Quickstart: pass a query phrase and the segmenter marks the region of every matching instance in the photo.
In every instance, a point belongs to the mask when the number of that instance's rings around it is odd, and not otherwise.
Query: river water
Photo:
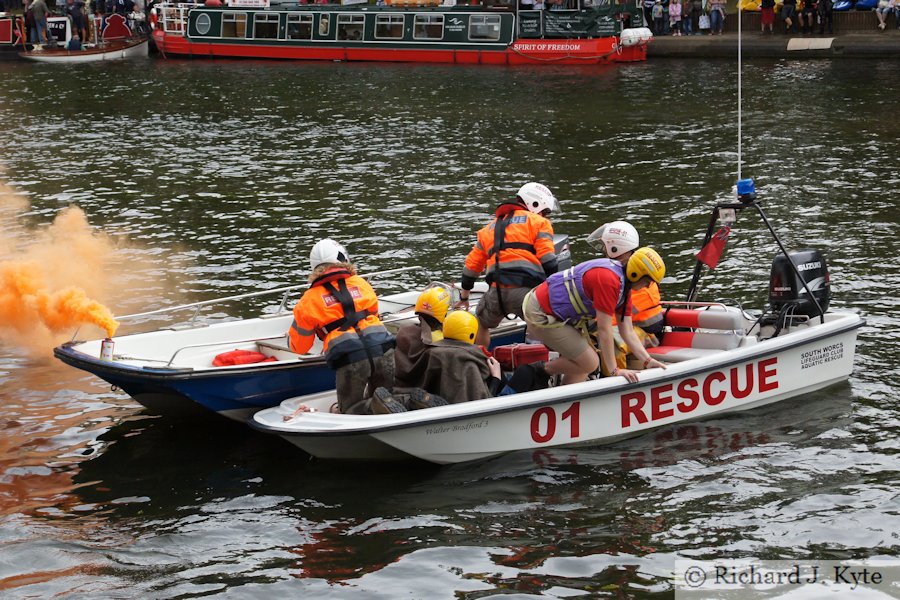
[[[865,315],[850,382],[745,414],[675,426],[610,446],[517,453],[478,463],[454,466],[360,466],[313,461],[285,442],[209,414],[158,418],[99,380],[55,361],[27,328],[0,342],[0,597],[192,597],[475,598],[672,597],[675,556],[843,559],[898,555],[898,357],[898,205],[900,126],[896,113],[900,74],[894,61],[769,61],[744,64],[742,175],[754,177],[767,210],[789,248],[820,247],[830,263],[835,306]],[[121,314],[302,282],[310,244],[326,234],[344,242],[363,271],[419,264],[423,270],[377,281],[382,292],[458,277],[465,253],[495,204],[529,179],[547,182],[564,205],[554,229],[572,235],[575,260],[591,257],[583,238],[600,223],[626,217],[664,256],[675,282],[664,288],[664,297],[683,298],[711,204],[729,196],[737,166],[736,65],[732,61],[661,60],[612,68],[474,68],[444,66],[150,61],[60,68],[27,64],[0,64],[3,260],[18,261],[31,245],[48,244],[48,228],[67,205],[78,205],[106,249],[78,283]],[[730,298],[761,308],[775,248],[755,217],[740,219],[719,268],[702,282],[702,299]],[[262,300],[203,311],[204,320],[253,316],[267,305]],[[82,261],[63,249],[41,262],[71,276]]]

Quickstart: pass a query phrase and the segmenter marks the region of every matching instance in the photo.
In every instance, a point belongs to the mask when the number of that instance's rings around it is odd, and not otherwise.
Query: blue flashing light
[[[754,183],[752,178],[748,178],[746,179],[742,179],[737,181],[737,194],[739,198],[747,197],[751,195],[755,196],[756,192]]]

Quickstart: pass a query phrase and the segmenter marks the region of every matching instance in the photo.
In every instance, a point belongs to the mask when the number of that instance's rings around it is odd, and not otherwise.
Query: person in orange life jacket
[[[310,254],[310,287],[303,295],[293,310],[294,318],[289,334],[290,347],[295,352],[303,354],[309,351],[317,336],[322,342],[327,365],[336,371],[336,389],[339,413],[364,414],[368,412],[367,398],[379,386],[392,387],[394,360],[393,356],[394,338],[387,330],[378,317],[378,298],[369,283],[357,275],[346,250],[337,242],[326,238],[314,245]]]
[[[531,326],[532,334],[561,356],[547,363],[544,370],[550,375],[562,374],[564,384],[582,382],[600,366],[604,373],[612,376],[621,375],[631,382],[638,381],[637,371],[618,368],[616,364],[612,323],[613,315],[617,316],[620,335],[645,368],[666,366],[651,358],[635,334],[631,320],[630,290],[646,287],[651,280],[658,283],[665,274],[665,266],[659,254],[649,248],[639,248],[627,260],[603,258],[584,262],[564,271],[553,275],[527,295],[523,307],[526,322]],[[586,340],[579,328],[592,319],[596,319],[600,361],[597,352]]]
[[[480,326],[475,343],[486,347],[490,340],[490,329],[495,328],[510,312],[522,317],[522,301],[530,289],[544,281],[547,276],[557,271],[558,263],[554,245],[552,225],[546,217],[553,211],[559,211],[559,203],[547,186],[531,181],[520,188],[515,199],[502,204],[495,210],[495,218],[477,233],[476,242],[467,256],[461,279],[461,304],[466,306],[470,292],[481,273],[486,270],[486,279],[491,288],[478,304],[476,313]]]
[[[608,257],[622,261],[627,261],[640,244],[637,230],[629,223],[625,221],[615,221],[603,225],[590,234],[587,239],[588,244]],[[659,287],[655,281],[651,281],[649,285],[639,290],[632,290],[631,296],[632,306],[632,319],[633,325],[642,329],[645,333],[657,335],[661,334],[664,326],[664,321]]]

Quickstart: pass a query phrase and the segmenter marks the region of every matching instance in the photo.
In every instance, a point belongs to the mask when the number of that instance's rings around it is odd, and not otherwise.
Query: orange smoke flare
[[[0,326],[10,327],[24,334],[39,321],[53,333],[62,333],[84,323],[92,324],[104,329],[109,337],[113,336],[118,326],[110,311],[102,304],[89,298],[81,288],[70,287],[51,292],[42,280],[38,266],[33,263],[19,263],[0,266]]]
[[[20,226],[14,215],[18,206],[16,200],[0,186],[0,216],[7,226],[0,238],[0,276],[0,342],[8,342],[42,354],[64,339],[64,335],[71,335],[78,326],[88,324],[102,328],[110,338],[118,326],[110,310],[91,296],[102,292],[107,286],[105,274],[107,261],[113,253],[113,247],[106,236],[93,232],[83,212],[77,207],[64,208],[47,228],[36,232]]]

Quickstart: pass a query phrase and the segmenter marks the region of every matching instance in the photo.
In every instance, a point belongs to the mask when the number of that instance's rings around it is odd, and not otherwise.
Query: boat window
[[[318,31],[319,35],[324,37],[329,35],[330,23],[330,14],[323,14],[319,16],[319,22]]]
[[[375,34],[375,38],[380,39],[402,39],[404,34],[404,15],[376,15]]]
[[[444,15],[420,14],[416,14],[414,24],[414,39],[442,39],[443,35],[444,19]]]
[[[253,38],[278,39],[279,14],[266,14],[257,12],[254,16],[254,27]]]
[[[500,39],[501,25],[501,19],[500,15],[471,15],[469,25],[469,38],[472,40],[485,40],[496,41]]]
[[[337,19],[338,27],[338,34],[337,38],[343,40],[360,40],[363,38],[365,19],[365,15],[359,15],[339,14]]]
[[[222,37],[227,38],[246,38],[246,25],[247,17],[246,13],[233,13],[227,12],[223,14],[222,31]]]
[[[287,26],[286,39],[312,39],[313,16],[308,14],[296,15],[287,15]]]
[[[197,16],[196,24],[196,28],[199,35],[207,35],[210,31],[212,26],[212,22],[208,13],[202,13]]]

